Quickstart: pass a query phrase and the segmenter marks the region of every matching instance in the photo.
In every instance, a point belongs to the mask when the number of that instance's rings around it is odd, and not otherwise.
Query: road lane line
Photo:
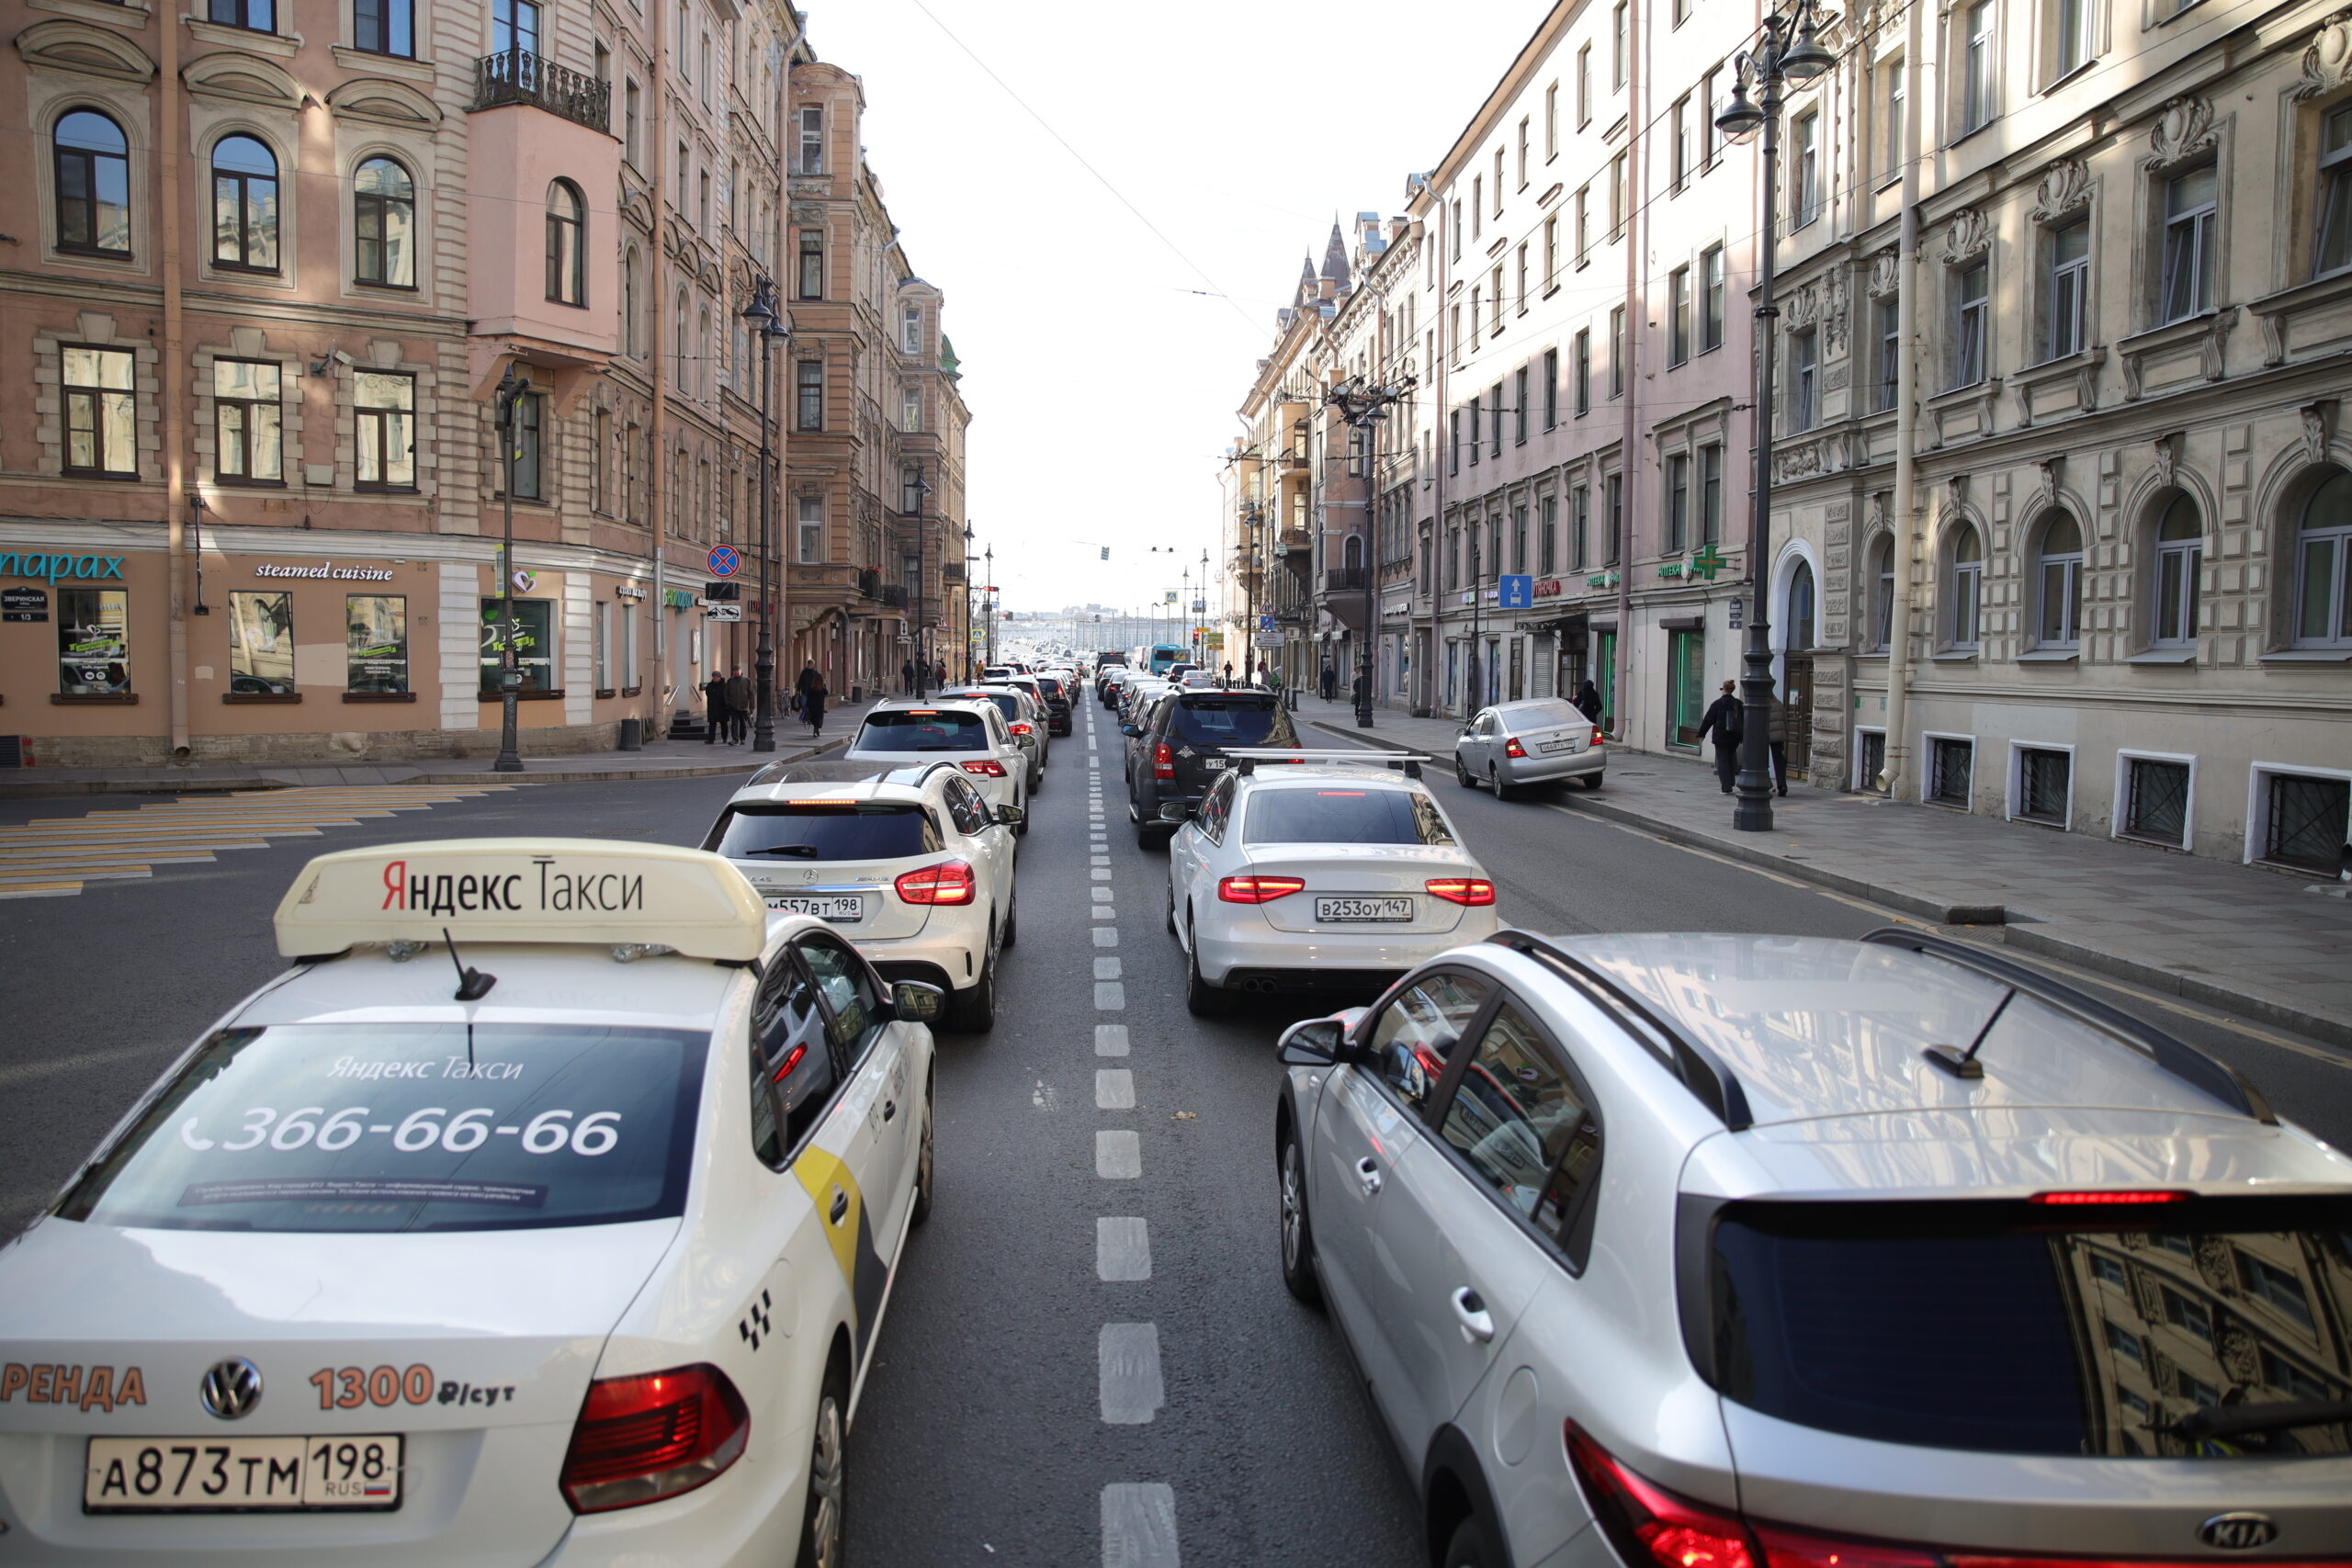
[[[1130,1052],[1130,1039],[1128,1027],[1123,1024],[1096,1024],[1094,1032],[1096,1055],[1109,1057],[1126,1057]]]
[[[1172,1487],[1164,1483],[1114,1483],[1103,1486],[1101,1503],[1103,1568],[1181,1568]]]
[[[1114,897],[1113,890],[1107,887],[1098,887],[1091,889],[1093,901],[1097,903],[1109,903]]]
[[[1096,1134],[1096,1161],[1098,1177],[1104,1179],[1137,1179],[1141,1174],[1139,1134],[1132,1130],[1099,1130]]]
[[[1121,978],[1122,967],[1120,960],[1115,958],[1096,958],[1094,962],[1094,978],[1098,980],[1112,980]]]
[[[1105,948],[1114,948],[1119,946],[1119,937],[1117,930],[1114,927],[1100,927],[1093,930],[1093,945]]]
[[[1135,1282],[1148,1280],[1151,1276],[1151,1262],[1146,1219],[1138,1217],[1097,1217],[1097,1278],[1105,1282]]]
[[[1110,920],[1115,919],[1115,910],[1108,904],[1097,904],[1092,910],[1092,918],[1096,920]],[[1094,889],[1099,894],[1106,894],[1108,889]]]
[[[1165,1402],[1156,1323],[1104,1324],[1098,1339],[1099,1406],[1102,1422],[1116,1425],[1148,1425]]]
[[[1097,1108],[1102,1110],[1133,1110],[1136,1104],[1132,1072],[1125,1068],[1098,1068],[1095,1077],[1096,1082],[1095,1092]]]
[[[1104,865],[1090,867],[1090,875],[1092,880],[1107,882],[1112,879],[1113,874],[1106,863]],[[1107,862],[1107,857],[1101,857]]]
[[[1124,1010],[1125,1005],[1123,983],[1117,982],[1097,982],[1094,987],[1095,1008],[1099,1010]]]

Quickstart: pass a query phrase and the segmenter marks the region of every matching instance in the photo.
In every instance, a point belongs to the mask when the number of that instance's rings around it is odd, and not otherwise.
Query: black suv
[[[1297,748],[1301,742],[1289,713],[1273,693],[1244,687],[1170,691],[1153,701],[1135,723],[1121,727],[1127,739],[1125,762],[1130,814],[1139,847],[1164,846],[1181,823],[1161,819],[1161,807],[1174,803],[1195,807],[1227,767],[1227,749]]]
[[[1048,734],[1057,737],[1072,735],[1072,705],[1069,693],[1058,677],[1037,675],[1032,677],[1047,707]]]

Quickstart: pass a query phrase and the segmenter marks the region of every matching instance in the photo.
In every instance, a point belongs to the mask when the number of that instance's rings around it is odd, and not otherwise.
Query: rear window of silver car
[[[1580,711],[1566,702],[1532,702],[1507,705],[1496,710],[1506,730],[1520,731],[1560,728],[1581,725],[1589,727],[1589,722]]]
[[[729,858],[826,861],[883,860],[910,857],[940,851],[944,845],[934,818],[918,804],[900,802],[813,802],[747,803],[728,807],[702,847]]]
[[[1334,786],[1329,788],[1282,788],[1255,793],[1249,800],[1244,818],[1243,842],[1250,844],[1298,843],[1350,843],[1418,845],[1452,845],[1456,842],[1432,801],[1418,792],[1390,788]]]
[[[946,709],[889,709],[868,714],[855,750],[887,751],[983,751],[991,749],[985,722],[978,714]]]
[[[354,1233],[544,1228],[674,1217],[683,1210],[707,1034],[695,1032],[591,1024],[388,1023],[277,1025],[223,1030],[210,1039],[116,1149],[67,1195],[60,1217],[134,1228]]]
[[[1728,1398],[1782,1420],[1854,1437],[1937,1448],[2052,1455],[2198,1458],[2352,1453],[2346,1321],[2352,1311],[2352,1199],[2195,1198],[2171,1204],[2056,1206],[2011,1201],[1738,1203],[1714,1218],[1707,1292],[1713,1382]]]

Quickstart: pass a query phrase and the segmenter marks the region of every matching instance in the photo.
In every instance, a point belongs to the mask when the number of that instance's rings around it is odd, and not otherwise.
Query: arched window
[[[130,253],[128,141],[123,132],[110,118],[86,108],[65,115],[52,134],[58,249],[91,254],[127,255]]]
[[[1973,650],[1979,647],[1984,563],[1981,539],[1973,526],[1962,522],[1952,531],[1946,595],[1948,605],[1946,629],[1949,645],[1955,650]]]
[[[548,189],[546,221],[546,298],[550,301],[574,306],[585,306],[585,205],[579,189],[569,181],[559,179]]]
[[[2155,542],[2154,644],[2162,647],[2193,647],[2198,626],[2198,598],[2202,535],[2201,513],[2194,500],[2185,492],[2177,492],[2157,524]]]
[[[2080,529],[2072,517],[2063,513],[2052,513],[2043,525],[2036,555],[2036,585],[2037,598],[2036,645],[2041,649],[2059,649],[2076,648],[2079,643],[2082,551]]]
[[[699,355],[696,380],[696,395],[708,397],[713,389],[713,353],[714,349],[711,317],[707,306],[699,313],[697,341]]]
[[[673,380],[682,392],[692,387],[689,372],[689,344],[687,335],[689,303],[687,293],[682,288],[676,296],[673,318]]]
[[[1362,536],[1351,534],[1346,536],[1343,545],[1343,569],[1351,573],[1361,570],[1363,563],[1363,551]]]
[[[1809,563],[1800,559],[1796,563],[1790,578],[1786,599],[1787,612],[1784,623],[1787,649],[1795,651],[1810,650],[1815,644],[1816,598],[1815,576]]]
[[[633,356],[641,355],[639,308],[639,259],[637,251],[632,247],[623,257],[622,276],[622,333],[624,352]]]
[[[1894,608],[1894,539],[1892,534],[1881,534],[1870,547],[1868,574],[1870,648],[1885,650],[1891,647]]]
[[[357,282],[397,288],[414,288],[414,184],[407,170],[396,160],[377,156],[362,162],[355,172],[355,244]]]
[[[2352,474],[2338,470],[2318,486],[2305,502],[2300,525],[2294,619],[2296,646],[2310,648],[2352,648]]]
[[[276,157],[263,142],[247,135],[232,135],[217,142],[212,152],[213,204],[213,260],[216,265],[272,273],[278,269],[278,171]]]

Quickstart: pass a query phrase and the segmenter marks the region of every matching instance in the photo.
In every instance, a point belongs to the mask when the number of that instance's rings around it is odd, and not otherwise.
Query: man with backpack
[[[1722,682],[1722,694],[1706,710],[1698,732],[1702,740],[1712,738],[1717,775],[1724,794],[1733,793],[1737,766],[1737,749],[1743,734],[1744,709],[1735,692],[1736,682],[1727,679]]]

